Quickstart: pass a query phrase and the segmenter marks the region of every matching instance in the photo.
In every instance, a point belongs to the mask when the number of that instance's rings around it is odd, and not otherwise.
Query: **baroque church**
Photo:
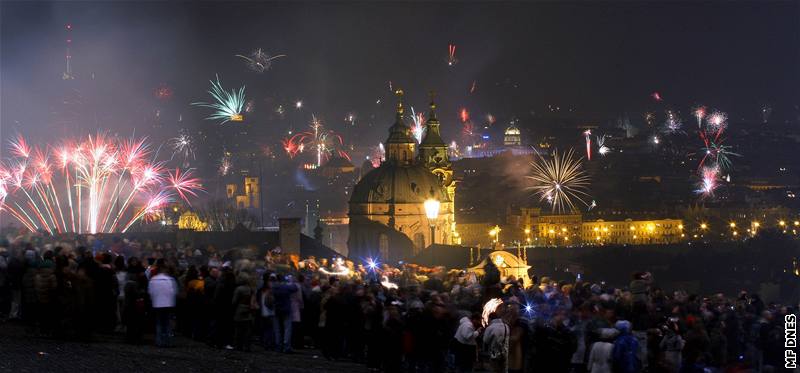
[[[349,236],[348,240],[349,256],[353,258],[379,258],[383,261],[396,261],[410,259],[432,244],[453,244],[455,229],[454,209],[455,185],[451,163],[448,156],[448,148],[441,136],[434,102],[430,103],[430,110],[421,142],[417,143],[404,120],[403,92],[397,90],[398,101],[395,122],[389,129],[389,134],[385,144],[386,156],[381,165],[364,175],[354,188],[349,203]],[[440,204],[437,219],[428,219],[424,204],[429,199],[436,199]]]

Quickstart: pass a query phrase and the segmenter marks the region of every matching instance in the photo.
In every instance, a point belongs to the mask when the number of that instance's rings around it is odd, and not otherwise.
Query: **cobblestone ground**
[[[152,339],[146,340],[149,344],[135,346],[123,343],[120,335],[97,335],[91,343],[58,340],[28,335],[21,325],[13,323],[0,324],[0,372],[49,372],[58,373],[75,372],[84,373],[107,372],[313,372],[366,372],[365,366],[348,362],[331,362],[323,358],[318,351],[310,350],[299,351],[293,354],[283,354],[267,351],[254,343],[252,353],[212,349],[204,344],[180,337],[174,339],[176,347],[168,348],[156,348],[152,343]]]

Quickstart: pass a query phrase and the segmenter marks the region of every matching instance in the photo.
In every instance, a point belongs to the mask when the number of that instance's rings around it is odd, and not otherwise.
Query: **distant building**
[[[541,246],[571,246],[581,244],[585,245],[626,244],[667,244],[681,242],[685,238],[683,221],[679,219],[658,219],[636,220],[629,219],[609,221],[599,219],[591,221],[584,221],[582,214],[572,214],[542,215],[540,208],[523,208],[520,221],[522,225],[519,229],[529,231],[530,245]]]
[[[189,211],[187,211],[180,215],[177,225],[178,225],[178,229],[186,230],[199,231],[208,231],[208,224],[200,219],[196,213]]]
[[[681,242],[685,236],[683,232],[683,221],[679,219],[637,220],[627,219],[623,221],[609,221],[597,220],[582,223],[581,232],[581,239],[584,244],[667,244]]]
[[[229,201],[238,209],[251,209],[260,208],[260,187],[259,178],[255,177],[244,177],[243,183],[241,188],[236,184],[226,184],[226,194]]]
[[[521,134],[520,130],[513,123],[504,131],[504,143],[503,141],[504,146],[522,146]]]

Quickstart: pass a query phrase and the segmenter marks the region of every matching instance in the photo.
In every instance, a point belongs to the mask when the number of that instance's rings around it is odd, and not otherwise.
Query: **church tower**
[[[455,193],[455,182],[453,179],[453,172],[451,163],[448,156],[448,147],[442,139],[440,132],[440,123],[435,113],[436,106],[433,99],[433,92],[431,92],[430,112],[427,120],[425,133],[419,147],[419,161],[440,179],[441,183],[447,190],[449,198],[453,202]]]
[[[386,161],[391,162],[403,166],[410,166],[414,164],[416,142],[411,134],[411,129],[405,123],[403,119],[404,109],[402,100],[403,94],[403,90],[397,90],[395,93],[398,97],[395,123],[389,128],[389,136],[386,142]]]

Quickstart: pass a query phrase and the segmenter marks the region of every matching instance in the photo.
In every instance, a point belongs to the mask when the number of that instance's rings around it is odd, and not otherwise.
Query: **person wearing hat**
[[[626,320],[618,320],[615,325],[615,329],[619,330],[619,335],[614,343],[613,354],[613,362],[614,372],[625,373],[637,373],[642,371],[642,364],[638,357],[639,347],[639,343],[637,339],[631,332],[631,323]]]
[[[612,373],[612,354],[614,347],[613,341],[620,332],[614,328],[600,328],[597,333],[599,336],[598,341],[591,345],[588,361],[587,370],[591,373]]]

